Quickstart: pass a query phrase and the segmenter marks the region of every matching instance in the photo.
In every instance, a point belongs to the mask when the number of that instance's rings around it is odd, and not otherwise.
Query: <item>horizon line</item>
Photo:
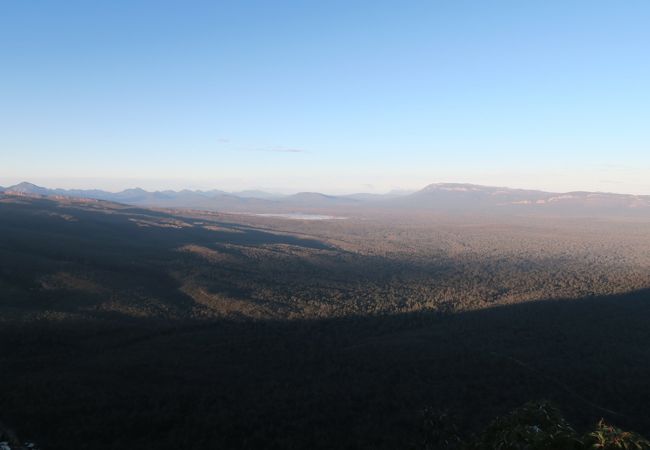
[[[246,192],[255,191],[266,194],[278,196],[288,196],[300,194],[317,194],[335,197],[342,197],[356,195],[376,195],[380,196],[402,191],[404,195],[408,195],[420,192],[431,186],[441,186],[445,185],[456,186],[468,186],[497,189],[504,189],[522,191],[533,191],[560,195],[578,193],[600,194],[630,196],[641,197],[650,197],[650,194],[622,193],[621,192],[582,190],[558,191],[542,189],[492,185],[467,182],[435,182],[416,189],[402,189],[398,188],[380,193],[376,193],[364,191],[356,191],[340,194],[330,194],[324,191],[310,190],[300,190],[289,193],[281,193],[261,188],[252,188],[233,190],[227,190],[218,188],[202,189],[193,189],[185,188],[176,190],[174,189],[162,189],[148,190],[138,186],[130,187],[119,190],[111,190],[92,187],[80,188],[68,188],[50,187],[26,181],[22,181],[8,186],[4,186],[0,185],[0,193],[8,189],[27,184],[35,187],[50,190],[69,191],[99,191],[113,194],[117,194],[131,190],[140,190],[149,193],[159,193],[170,192],[179,193],[185,191],[200,193],[215,191],[233,195]]]

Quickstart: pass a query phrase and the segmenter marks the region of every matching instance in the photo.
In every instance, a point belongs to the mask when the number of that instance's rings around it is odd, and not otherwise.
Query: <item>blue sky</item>
[[[332,193],[417,188],[432,182],[469,182],[564,191],[582,189],[650,194],[650,2],[644,0],[608,1],[294,1],[24,1],[0,4],[0,186],[27,179],[53,187],[97,187],[116,190],[137,185],[147,188],[263,188],[278,191],[318,190]]]

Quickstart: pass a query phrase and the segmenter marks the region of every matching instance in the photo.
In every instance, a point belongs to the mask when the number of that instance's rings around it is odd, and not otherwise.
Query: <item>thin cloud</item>
[[[255,148],[243,149],[246,151],[267,152],[282,153],[308,153],[306,150],[298,148],[286,147],[271,147],[267,148]]]

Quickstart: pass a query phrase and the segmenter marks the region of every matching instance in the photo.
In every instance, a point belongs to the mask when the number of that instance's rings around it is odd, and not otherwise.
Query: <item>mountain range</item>
[[[315,192],[302,192],[291,195],[281,195],[258,191],[229,192],[218,190],[147,191],[140,188],[127,189],[116,193],[100,190],[80,190],[52,189],[25,182],[1,189],[5,194],[32,196],[86,198],[146,207],[195,209],[228,212],[267,213],[334,211],[347,213],[366,210],[429,211],[464,213],[480,212],[485,213],[549,213],[567,215],[615,215],[650,216],[650,196],[581,191],[562,193],[455,183],[435,183],[415,192],[393,192],[386,194],[370,194],[364,193],[334,196]]]

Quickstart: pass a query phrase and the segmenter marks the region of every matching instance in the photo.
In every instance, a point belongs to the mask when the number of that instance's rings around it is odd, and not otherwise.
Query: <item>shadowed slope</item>
[[[9,197],[0,203],[0,278],[1,307],[5,310],[4,318],[30,310],[41,317],[48,312],[59,316],[79,313],[95,315],[105,312],[130,310],[133,315],[158,315],[164,317],[184,317],[216,313],[209,306],[198,304],[182,287],[193,267],[199,267],[206,256],[217,255],[227,263],[229,257],[239,262],[242,254],[265,248],[287,247],[306,252],[326,250],[330,247],[321,241],[267,231],[244,225],[188,219],[161,212],[96,201],[56,201],[45,199],[22,199]],[[220,292],[237,291],[239,287],[231,285],[231,277],[223,274],[217,278]]]
[[[483,427],[491,418],[531,399],[547,398],[557,403],[578,426],[591,426],[602,416],[622,427],[648,434],[650,427],[646,410],[650,397],[647,381],[650,377],[650,295],[647,291],[618,296],[530,303],[448,316],[421,314],[312,321],[263,322],[201,321],[164,322],[126,318],[85,322],[34,323],[3,327],[0,331],[0,376],[2,412],[19,433],[32,436],[49,449],[137,447],[142,448],[409,448],[418,439],[418,411],[426,405],[451,411],[467,431]]]

